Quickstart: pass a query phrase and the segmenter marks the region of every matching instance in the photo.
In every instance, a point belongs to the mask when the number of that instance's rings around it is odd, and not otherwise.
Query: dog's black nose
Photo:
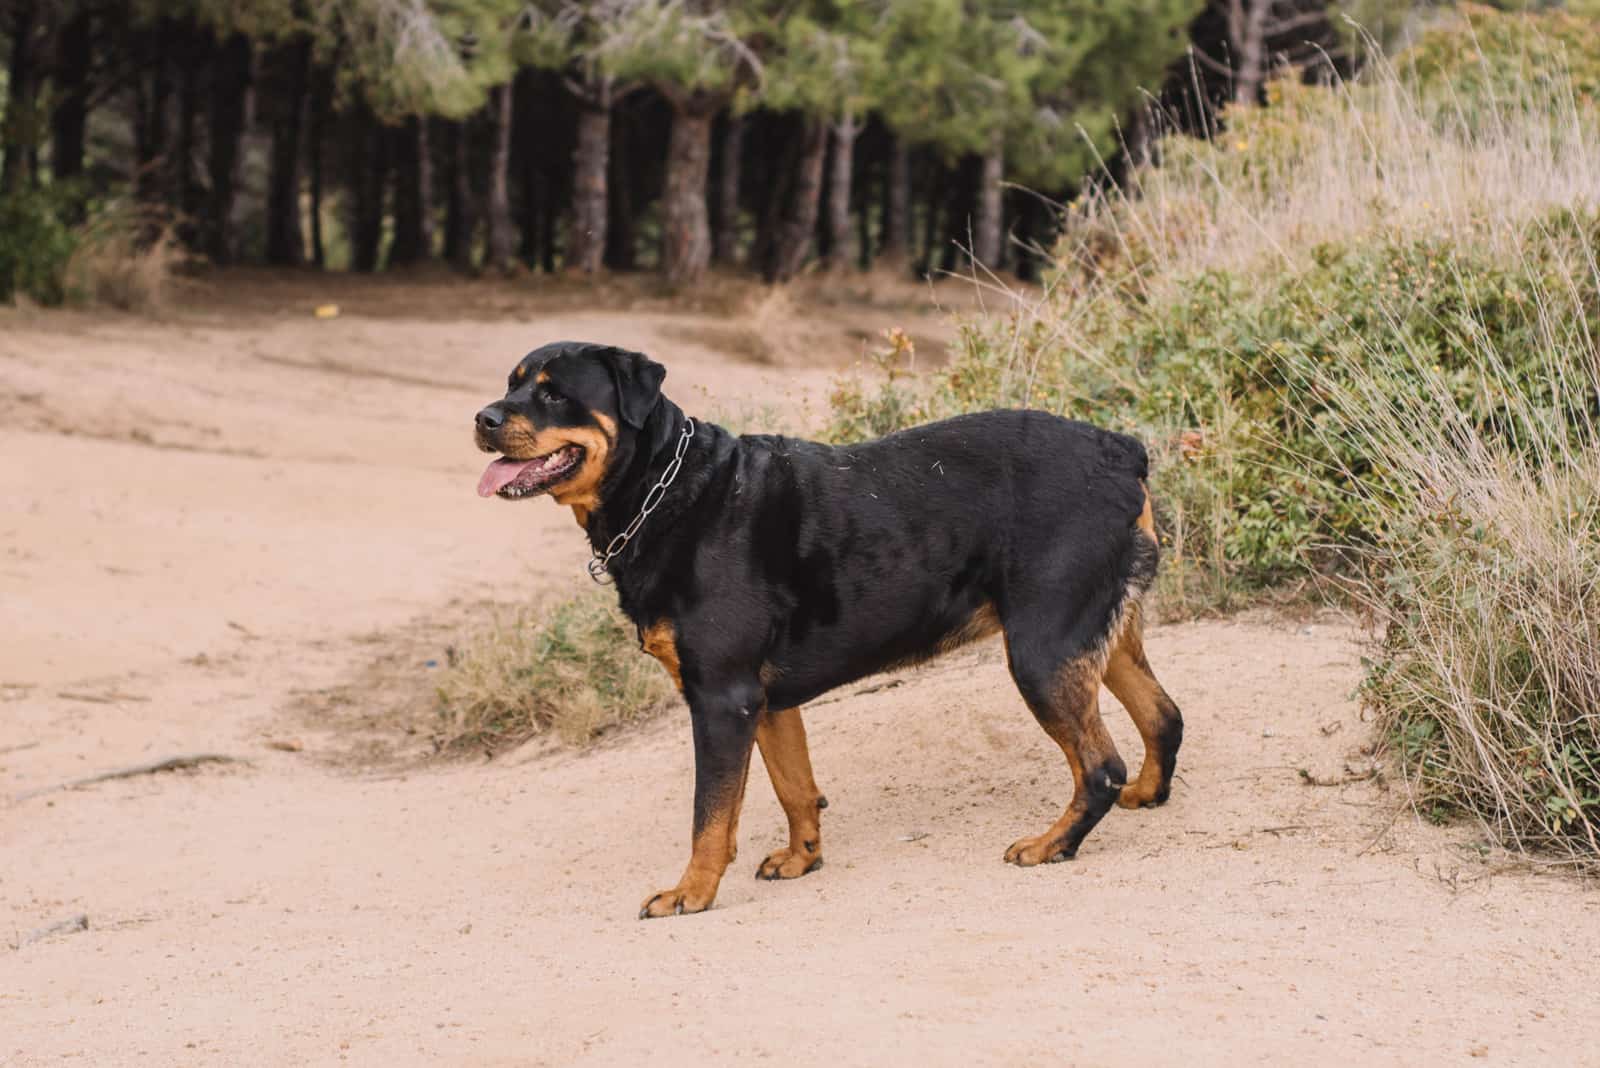
[[[500,428],[504,422],[504,413],[498,406],[492,405],[481,409],[476,416],[476,424],[479,429],[485,431],[492,431]]]

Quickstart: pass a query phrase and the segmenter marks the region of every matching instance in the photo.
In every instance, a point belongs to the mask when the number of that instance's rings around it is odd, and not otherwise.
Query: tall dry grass
[[[1362,692],[1416,788],[1419,804],[1430,813],[1470,812],[1504,843],[1590,866],[1600,864],[1600,426],[1600,360],[1582,308],[1569,307],[1570,291],[1535,294],[1550,330],[1536,357],[1482,350],[1475,370],[1482,388],[1502,398],[1502,417],[1489,429],[1464,416],[1444,375],[1429,370],[1405,393],[1378,366],[1335,388],[1343,433],[1359,435],[1368,451],[1388,458],[1383,478],[1350,478],[1349,483],[1383,523],[1354,587],[1380,626]],[[1584,265],[1593,293],[1595,264]]]
[[[618,610],[613,591],[595,587],[537,612],[523,611],[496,618],[453,652],[437,688],[443,733],[448,748],[502,749],[547,731],[572,744],[584,744],[621,725],[647,718],[662,707],[671,692],[665,673],[655,661],[640,651],[637,633]]]
[[[1275,81],[1266,108],[1230,109],[1215,139],[1170,138],[1163,142],[1161,165],[1140,170],[1129,192],[1108,190],[1073,205],[1058,256],[1065,266],[1088,267],[1087,275],[1130,288],[1151,299],[1205,269],[1301,268],[1319,246],[1368,238],[1417,236],[1487,245],[1515,255],[1524,223],[1559,209],[1583,210],[1600,203],[1600,119],[1593,100],[1549,69],[1520,65],[1514,55],[1500,59],[1505,78],[1475,86],[1469,95],[1436,77],[1426,86],[1409,73],[1414,64],[1374,56],[1358,79],[1325,87]],[[1474,35],[1471,24],[1436,32]],[[1086,276],[1068,269],[1061,278],[1068,283]]]
[[[75,247],[65,266],[64,287],[71,300],[134,311],[157,311],[167,303],[172,281],[185,256],[170,222],[138,207],[114,206],[101,211],[74,232]]]

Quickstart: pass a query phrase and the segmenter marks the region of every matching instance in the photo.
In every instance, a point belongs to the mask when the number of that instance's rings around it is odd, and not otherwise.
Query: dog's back
[[[752,521],[763,581],[781,606],[772,654],[773,702],[798,703],[859,676],[939,653],[997,630],[1009,613],[1026,610],[1042,593],[1059,606],[1063,619],[1088,615],[1080,645],[1103,638],[1121,601],[1145,587],[1154,568],[1153,546],[1137,535],[1148,463],[1142,444],[1128,437],[1037,411],[996,411],[947,419],[856,446],[831,447],[783,438],[758,436],[742,438],[745,495],[737,525]]]

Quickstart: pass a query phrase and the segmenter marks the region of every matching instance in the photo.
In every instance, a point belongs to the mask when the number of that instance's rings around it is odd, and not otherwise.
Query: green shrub
[[[50,189],[24,189],[0,197],[0,301],[9,302],[19,294],[46,305],[60,304],[66,297],[65,277],[67,266],[77,246],[77,240],[67,220],[72,199],[70,194]]]
[[[1414,78],[1424,91],[1446,94],[1465,113],[1472,115],[1493,114],[1503,100],[1520,98],[1528,92],[1574,97],[1586,105],[1600,104],[1600,23],[1593,10],[1585,13],[1551,10],[1535,15],[1497,10],[1480,4],[1462,4],[1456,16],[1428,30],[1399,60],[1400,71]]]
[[[496,620],[452,653],[437,692],[446,740],[449,746],[503,748],[548,730],[570,743],[583,744],[617,726],[644,718],[657,709],[671,692],[667,677],[658,663],[640,651],[638,634],[616,607],[614,593],[596,587],[537,613],[524,612]]]

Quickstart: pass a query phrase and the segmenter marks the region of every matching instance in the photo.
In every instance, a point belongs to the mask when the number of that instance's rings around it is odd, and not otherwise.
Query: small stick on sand
[[[152,762],[120,768],[50,786],[37,788],[14,795],[14,800],[20,801],[52,792],[80,787],[106,781],[193,767],[209,763],[249,763],[234,757],[212,753],[202,753],[176,756]]]
[[[88,915],[81,913],[38,929],[23,937],[12,947],[19,950],[24,946],[43,940],[57,934],[73,933],[89,929]]]
[[[1360,772],[1353,771],[1347,767],[1345,776],[1337,778],[1321,778],[1314,775],[1308,770],[1304,768],[1297,769],[1301,781],[1307,785],[1318,787],[1334,787],[1371,780],[1377,777],[1379,769],[1375,766]]]

